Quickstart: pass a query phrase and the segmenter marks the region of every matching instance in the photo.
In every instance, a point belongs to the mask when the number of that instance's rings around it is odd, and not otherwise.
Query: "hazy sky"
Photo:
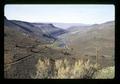
[[[115,10],[114,5],[91,5],[93,4],[89,5],[79,5],[81,4],[75,5],[63,5],[65,4],[59,5],[61,4],[57,5],[51,5],[53,4],[49,5],[46,4],[42,5],[44,4],[36,5],[14,5],[10,4],[12,5],[5,5],[4,12],[5,15],[8,19],[13,20],[19,20],[31,22],[58,22],[62,23],[60,22],[67,23],[77,23],[92,24],[103,23],[107,21],[110,21],[115,19]]]

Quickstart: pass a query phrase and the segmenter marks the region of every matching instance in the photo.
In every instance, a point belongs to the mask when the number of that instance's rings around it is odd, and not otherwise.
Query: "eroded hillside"
[[[87,25],[87,30],[83,30],[84,28],[82,27],[82,31],[81,33],[81,29],[71,29],[67,31],[67,32],[61,29],[57,28],[50,24],[33,23],[29,23],[20,21],[10,21],[6,19],[5,18],[4,33],[4,77],[7,78],[23,79],[36,78],[89,78],[87,79],[92,78],[93,74],[98,70],[98,71],[102,69],[103,67],[107,67],[114,66],[114,26],[113,22],[98,25],[88,26]],[[99,48],[101,49],[97,54],[94,48]],[[97,60],[96,59],[96,55],[98,55],[99,56]],[[114,75],[112,72],[112,76]]]

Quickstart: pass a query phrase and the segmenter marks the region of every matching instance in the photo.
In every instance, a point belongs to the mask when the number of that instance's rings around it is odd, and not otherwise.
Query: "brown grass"
[[[36,75],[35,75],[31,77],[36,79],[37,78],[41,79],[45,78],[60,79],[67,79],[71,78],[70,79],[74,78],[83,79],[87,79],[92,78],[93,75],[95,71],[99,69],[99,66],[95,64],[91,64],[89,60],[88,61],[78,60],[77,60],[73,63],[70,62],[72,61],[65,59],[60,59],[54,60],[53,64],[51,61],[50,63],[50,59],[49,59],[43,58],[45,59],[39,59],[38,64],[37,62],[36,69],[37,67]]]

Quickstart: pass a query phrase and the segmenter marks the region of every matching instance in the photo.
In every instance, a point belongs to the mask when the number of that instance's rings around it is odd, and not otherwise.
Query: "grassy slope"
[[[89,26],[92,28],[89,30],[84,31],[86,32],[81,32],[79,28],[78,31],[79,32],[79,31],[82,33],[77,33],[73,34],[70,33],[62,35],[60,38],[63,38],[63,40],[67,40],[66,43],[69,47],[69,48],[73,48],[74,53],[77,54],[74,56],[82,56],[84,58],[88,58],[94,62],[95,62],[96,51],[96,47],[99,51],[98,53],[99,57],[99,62],[103,64],[103,65],[106,64],[105,66],[110,65],[114,65],[114,49],[115,45],[114,47],[115,41],[114,43],[115,39],[115,31],[114,22],[109,22],[111,23],[104,23],[104,24]]]
[[[5,78],[31,78],[31,74],[35,74],[36,70],[35,64],[36,65],[40,57],[44,58],[45,57],[53,59],[59,59],[63,58],[64,60],[64,57],[68,57],[69,59],[68,55],[64,55],[65,50],[57,48],[56,47],[52,48],[52,46],[48,44],[49,45],[44,44],[39,41],[38,43],[34,38],[28,37],[22,33],[12,28],[9,28],[5,26],[4,29],[4,35],[5,33],[4,40],[4,48],[5,46],[4,51],[5,51],[4,58],[4,66]]]
[[[5,46],[5,53],[4,57],[5,63],[5,69],[4,67],[5,73],[5,78],[30,78],[36,76],[36,71],[39,71],[39,69],[35,66],[39,61],[41,57],[43,60],[47,58],[47,59],[51,59],[56,61],[57,62],[62,59],[63,61],[66,57],[68,61],[69,59],[71,63],[72,62],[73,62],[77,59],[82,56],[79,54],[81,53],[76,52],[80,47],[80,41],[82,44],[82,46],[81,47],[86,45],[90,47],[90,43],[84,42],[83,41],[83,44],[80,40],[74,42],[74,43],[78,45],[74,46],[77,50],[69,50],[56,47],[56,45],[50,45],[43,44],[39,41],[38,43],[35,39],[32,38],[29,38],[18,31],[10,28],[5,27],[5,38],[4,36],[5,42],[4,40]],[[68,68],[61,67],[57,70],[59,71],[57,75],[58,78],[67,78],[65,77],[69,75],[70,76],[68,77],[72,76],[68,74],[68,73],[70,70],[66,69]],[[72,72],[75,75],[70,78],[75,78],[76,78],[76,76],[75,74],[80,72],[76,70],[82,69],[80,67],[80,65],[78,68],[76,64],[74,67],[76,66],[76,68],[72,68],[69,66],[67,67],[71,68],[71,73],[72,75]],[[110,66],[112,65],[111,60],[108,60],[108,58],[103,58],[101,62],[106,66]],[[91,40],[91,44],[92,43],[96,41]],[[95,60],[94,58],[92,59],[94,62],[95,64]],[[79,64],[78,60],[76,63],[79,65]],[[105,45],[108,44],[107,41]],[[68,75],[63,74],[66,73],[67,73]],[[112,35],[110,31],[111,36],[112,38]],[[74,57],[77,57],[75,60]],[[72,65],[70,64],[71,66],[74,65],[74,63]],[[111,41],[111,38],[107,38],[110,39]],[[13,61],[13,64],[9,64],[12,63]],[[114,43],[112,42],[111,42],[112,44]],[[75,71],[75,73],[74,73],[74,69]],[[108,34],[109,36],[109,31]],[[93,46],[92,44],[91,47]],[[85,37],[87,37],[86,35]],[[16,46],[17,44],[17,48]],[[44,66],[43,68],[45,68]],[[107,33],[107,30],[106,31]],[[88,48],[87,49],[88,51]],[[104,59],[106,60],[103,60]],[[113,59],[112,61],[113,62]],[[39,79],[39,76],[38,77]],[[77,77],[78,77],[79,75]]]

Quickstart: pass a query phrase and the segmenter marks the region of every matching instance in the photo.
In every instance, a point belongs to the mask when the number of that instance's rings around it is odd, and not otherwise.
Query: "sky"
[[[30,5],[23,4],[25,5],[22,4],[22,5],[17,4],[13,5],[15,4],[11,4],[9,5],[5,5],[4,10],[4,15],[8,18],[6,19],[13,20],[18,20],[30,22],[42,22],[59,23],[75,23],[92,24],[98,24],[103,23],[109,21],[114,21],[115,17],[115,9],[114,5],[97,4],[97,5],[92,4],[86,5],[88,4],[81,4],[83,5],[77,4],[78,5],[71,4],[67,5],[63,4],[59,4],[55,5],[51,4],[50,5],[46,4],[35,5],[31,4],[33,5],[28,4]]]

